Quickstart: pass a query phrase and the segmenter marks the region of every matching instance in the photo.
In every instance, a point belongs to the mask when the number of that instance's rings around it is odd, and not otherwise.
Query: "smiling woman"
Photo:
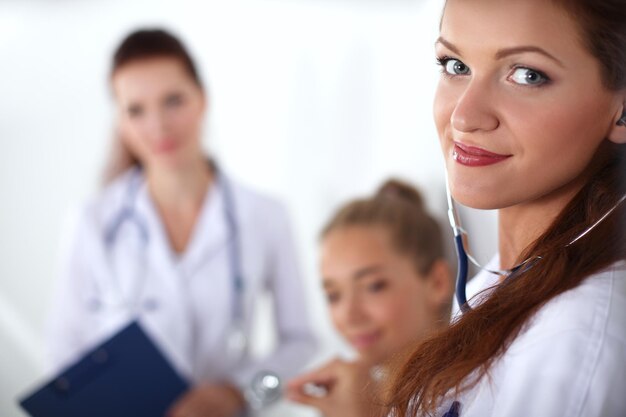
[[[532,13],[532,2],[516,2],[508,8],[514,16],[504,30],[501,24],[483,26],[481,31],[473,30],[473,21],[507,21],[498,8],[460,7],[451,1],[447,7],[436,48],[443,75],[435,101],[435,117],[444,154],[452,156],[459,164],[449,164],[450,185],[455,198],[461,203],[480,208],[512,206],[525,199],[531,200],[546,194],[548,190],[559,189],[566,200],[581,184],[572,181],[575,174],[588,164],[605,136],[607,127],[615,116],[617,102],[612,90],[589,87],[604,85],[598,60],[576,41],[580,33],[569,16],[552,7],[552,13],[542,12],[551,8],[543,6],[540,13]],[[475,165],[488,166],[479,171],[471,169]],[[552,171],[547,175],[546,168]]]
[[[542,0],[447,0],[435,49],[442,73],[433,108],[453,199],[474,208],[499,210],[499,251],[488,267],[474,279],[467,291],[477,296],[470,300],[471,309],[456,317],[449,329],[418,346],[397,376],[390,404],[393,416],[443,415],[448,416],[626,416],[626,403],[622,391],[626,383],[626,223],[626,122],[626,2],[622,0],[564,0],[547,2]],[[528,267],[497,275],[493,270],[507,270],[529,258],[539,259]]]
[[[450,273],[444,258],[442,238],[438,222],[425,211],[421,197],[411,186],[392,180],[383,185],[373,198],[354,201],[343,207],[328,224],[323,233],[320,269],[331,315],[336,328],[360,354],[361,358],[372,364],[384,363],[394,352],[399,352],[413,341],[422,339],[447,321],[450,310]]]
[[[328,417],[360,417],[374,415],[380,410],[391,363],[401,357],[405,349],[445,326],[449,318],[452,287],[450,271],[444,258],[441,231],[435,219],[425,210],[421,197],[413,187],[398,181],[392,180],[384,184],[374,196],[353,201],[342,207],[333,217],[323,231],[320,270],[331,317],[336,329],[358,353],[357,361],[349,362],[338,359],[315,371],[299,377],[290,384],[289,397],[298,402],[311,405],[319,409]],[[317,398],[306,390],[312,385],[321,386],[327,392],[323,398]]]

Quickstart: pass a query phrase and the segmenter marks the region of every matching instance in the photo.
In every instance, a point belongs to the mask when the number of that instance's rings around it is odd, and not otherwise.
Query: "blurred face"
[[[583,45],[577,25],[562,9],[543,0],[448,0],[436,49],[442,73],[434,105],[434,114],[442,149],[445,157],[453,196],[462,203],[472,207],[489,209],[536,203],[577,191],[584,181],[584,171],[599,146],[607,136],[622,105],[620,97],[602,85],[600,64]]]
[[[431,299],[426,277],[417,275],[411,258],[394,252],[387,231],[377,227],[350,226],[333,230],[323,240],[321,254],[321,275],[333,323],[342,336],[358,351],[363,358],[374,363],[379,363],[389,358],[410,343],[420,338],[436,324],[438,304]]]
[[[134,61],[115,71],[112,81],[119,110],[120,125],[122,136],[131,150],[143,164],[151,168],[174,168],[183,165],[192,159],[196,159],[202,154],[200,142],[202,120],[205,108],[205,99],[202,91],[187,72],[181,62],[174,58],[165,57]]]

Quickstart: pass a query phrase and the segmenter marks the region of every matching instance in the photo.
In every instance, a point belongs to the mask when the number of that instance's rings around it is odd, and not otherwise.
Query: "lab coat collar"
[[[154,202],[149,193],[145,179],[142,174],[141,182],[135,202],[135,207],[139,216],[144,219],[150,236],[147,245],[148,256],[152,259],[150,264],[155,265],[168,272],[167,276],[183,275],[188,276],[202,261],[213,257],[209,255],[226,248],[229,232],[224,220],[224,211],[222,194],[218,182],[212,183],[204,199],[200,213],[193,230],[188,246],[182,254],[177,254],[172,248],[164,226]]]
[[[500,275],[489,272],[489,270],[496,271],[500,269],[500,258],[499,253],[496,253],[484,268],[474,277],[472,285],[469,286],[468,291],[468,298],[473,297],[482,291],[495,287],[500,284]],[[474,303],[470,305],[475,305],[479,304],[478,300],[474,299]]]

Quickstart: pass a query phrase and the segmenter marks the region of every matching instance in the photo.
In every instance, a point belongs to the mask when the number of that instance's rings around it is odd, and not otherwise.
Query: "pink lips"
[[[507,159],[513,155],[504,155],[498,154],[476,147],[463,144],[458,142],[454,142],[453,159],[462,165],[473,167],[492,165]]]
[[[171,139],[165,139],[160,141],[154,146],[154,150],[158,153],[169,153],[173,151],[177,148],[178,145],[176,141]]]
[[[381,335],[380,331],[365,334],[361,334],[351,337],[350,336],[350,341],[353,346],[358,349],[366,349],[374,344],[379,340]]]

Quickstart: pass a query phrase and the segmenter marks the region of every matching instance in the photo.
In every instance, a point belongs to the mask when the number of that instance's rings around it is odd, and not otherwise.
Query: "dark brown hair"
[[[128,64],[143,60],[158,58],[174,58],[181,63],[189,76],[200,89],[204,90],[203,84],[199,75],[195,64],[191,56],[181,41],[172,34],[162,29],[139,29],[126,36],[116,50],[113,56],[110,73],[112,79],[117,71]],[[109,183],[131,167],[140,165],[139,161],[127,147],[120,136],[118,131],[113,142],[109,157],[104,170],[103,181],[105,185]]]
[[[373,197],[355,200],[342,207],[331,219],[323,230],[322,238],[335,229],[352,226],[380,226],[389,231],[392,243],[397,252],[408,256],[413,259],[416,271],[420,274],[424,275],[428,273],[435,262],[444,258],[444,252],[441,231],[438,223],[425,209],[421,195],[415,188],[404,182],[395,179],[391,179],[384,183]]]
[[[621,204],[613,213],[582,239],[572,245],[568,245],[574,238],[608,211],[626,192],[626,145],[618,145],[605,140],[600,146],[586,172],[588,180],[545,232],[519,256],[518,262],[532,256],[540,255],[544,258],[524,273],[503,282],[478,306],[463,315],[448,328],[417,346],[396,376],[389,401],[391,416],[412,416],[433,413],[446,393],[458,394],[474,386],[489,370],[494,361],[502,355],[535,313],[554,297],[581,284],[586,278],[626,258],[626,204]],[[604,84],[609,89],[619,91],[626,88],[626,2],[622,0],[553,0],[579,23],[584,44],[598,60],[601,65]]]
[[[110,73],[112,77],[117,70],[130,63],[141,60],[156,58],[166,57],[178,59],[183,65],[188,74],[200,88],[202,83],[197,71],[196,66],[188,51],[179,39],[172,34],[162,29],[141,29],[130,33],[121,43],[116,50],[114,54]]]

